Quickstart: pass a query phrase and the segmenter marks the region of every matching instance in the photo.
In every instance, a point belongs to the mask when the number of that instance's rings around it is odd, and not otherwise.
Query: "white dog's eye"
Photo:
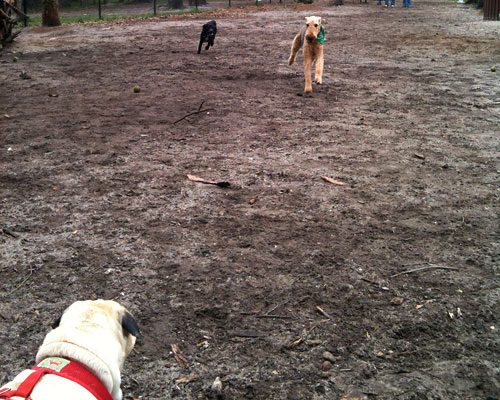
[[[309,27],[309,23],[306,23],[306,26]]]
[[[315,27],[318,27],[318,24],[315,24]]]

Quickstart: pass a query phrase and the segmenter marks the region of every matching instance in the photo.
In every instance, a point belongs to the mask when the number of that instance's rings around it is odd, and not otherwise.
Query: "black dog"
[[[198,50],[198,54],[202,53],[201,52],[202,44],[207,41],[206,51],[207,50],[212,46],[214,45],[214,40],[217,32],[216,21],[213,20],[203,25],[203,27],[200,39]]]

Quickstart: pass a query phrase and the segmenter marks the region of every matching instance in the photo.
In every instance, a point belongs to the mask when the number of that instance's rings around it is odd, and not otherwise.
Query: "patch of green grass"
[[[146,13],[148,14],[128,15],[103,15],[100,21],[97,15],[64,16],[60,16],[61,24],[82,23],[104,21],[113,21],[127,19],[148,19],[154,17],[154,13]],[[204,12],[200,10],[193,9],[191,10],[183,10],[167,12],[157,12],[156,16],[173,15],[189,15]],[[42,26],[42,17],[34,17],[29,19],[28,24],[30,26]]]

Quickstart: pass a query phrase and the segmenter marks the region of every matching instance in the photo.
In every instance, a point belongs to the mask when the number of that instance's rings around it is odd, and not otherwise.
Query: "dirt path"
[[[197,42],[204,18],[116,24],[70,25],[55,29],[29,28],[0,57],[0,195],[0,221],[6,229],[0,239],[2,298],[0,305],[0,361],[2,382],[30,363],[50,324],[69,303],[82,298],[115,298],[130,308],[138,318],[144,337],[124,367],[124,399],[195,399],[218,398],[209,388],[217,376],[222,379],[224,399],[336,399],[355,387],[372,399],[483,399],[500,397],[499,280],[499,172],[500,72],[490,72],[491,65],[500,66],[500,30],[497,22],[483,22],[479,12],[452,2],[415,0],[413,9],[385,9],[374,2],[333,7],[322,6],[234,10],[217,16],[219,31],[214,48],[196,55]],[[291,41],[308,14],[325,18],[327,35],[324,84],[309,97],[299,96],[303,89],[302,56],[292,68],[286,64]],[[191,369],[182,371],[170,354],[170,344],[176,343],[187,357]],[[187,173],[232,184],[227,189],[187,181]],[[198,375],[194,382],[176,385],[174,380],[187,375]],[[344,187],[322,181],[324,175],[346,183]],[[201,106],[206,111],[173,123]],[[20,78],[24,70],[32,79]]]

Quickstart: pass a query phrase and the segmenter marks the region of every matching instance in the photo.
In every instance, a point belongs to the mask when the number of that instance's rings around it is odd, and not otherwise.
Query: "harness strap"
[[[40,362],[32,368],[32,373],[21,384],[17,390],[6,389],[0,389],[0,399],[9,399],[15,396],[21,397],[29,400],[29,396],[42,376],[46,374],[53,374],[65,378],[74,382],[88,390],[97,400],[113,400],[109,392],[99,379],[85,368],[76,362],[57,357],[49,357]]]
[[[46,371],[35,371],[28,376],[24,382],[22,382],[18,389],[11,389],[5,388],[0,391],[0,399],[9,399],[14,396],[23,397],[21,398],[29,399],[29,395],[30,395],[34,387],[45,372]]]

